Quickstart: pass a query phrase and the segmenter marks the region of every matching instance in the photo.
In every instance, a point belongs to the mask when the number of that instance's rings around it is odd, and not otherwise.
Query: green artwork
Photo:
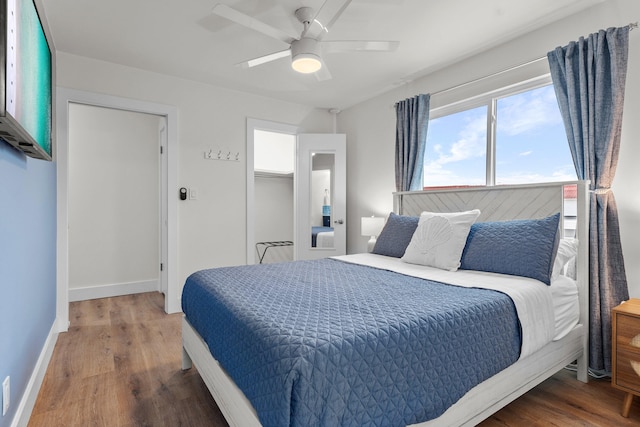
[[[34,3],[30,0],[14,0],[9,2],[9,12],[13,3],[15,14],[14,20],[15,28],[8,24],[8,31],[15,31],[15,35],[8,34],[7,38],[15,40],[15,49],[14,55],[15,67],[11,67],[12,60],[7,61],[7,85],[15,85],[14,99],[9,99],[7,110],[47,154],[51,155],[51,110],[52,106],[51,79],[51,54]],[[7,52],[10,59],[13,53]],[[8,86],[7,91],[11,92],[12,88]],[[8,46],[9,51],[14,47]]]

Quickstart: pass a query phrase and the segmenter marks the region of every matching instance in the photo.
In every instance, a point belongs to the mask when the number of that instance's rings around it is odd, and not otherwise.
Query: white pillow
[[[557,253],[552,272],[552,279],[560,275],[566,275],[575,279],[575,263],[578,247],[578,239],[568,239],[564,238],[559,241]]]
[[[475,209],[470,211],[453,213],[441,213],[423,212],[420,216],[418,225],[406,250],[401,260],[408,263],[424,265],[452,271],[459,269],[461,257],[471,226],[480,214],[479,210]]]

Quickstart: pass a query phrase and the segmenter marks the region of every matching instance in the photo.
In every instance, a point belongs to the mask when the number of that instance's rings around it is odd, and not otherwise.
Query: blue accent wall
[[[0,384],[7,376],[11,377],[11,405],[8,412],[3,418],[0,414],[0,427],[9,426],[23,397],[29,380],[56,318],[56,163],[27,157],[3,141],[0,141]]]

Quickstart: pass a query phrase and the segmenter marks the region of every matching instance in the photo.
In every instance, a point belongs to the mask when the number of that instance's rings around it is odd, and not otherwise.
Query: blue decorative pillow
[[[540,219],[476,223],[472,225],[461,260],[461,269],[476,270],[522,276],[536,279],[550,286],[550,279],[558,246],[558,228],[560,215],[559,213],[546,218]]]
[[[407,248],[418,225],[419,217],[406,216],[402,215],[398,215],[392,212],[389,216],[386,223],[381,232],[371,253],[399,258],[403,256]]]

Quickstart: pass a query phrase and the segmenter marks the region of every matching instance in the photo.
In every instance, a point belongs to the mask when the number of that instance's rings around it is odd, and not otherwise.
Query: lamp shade
[[[361,235],[366,236],[378,236],[382,230],[385,222],[385,218],[381,217],[375,217],[361,217]]]

